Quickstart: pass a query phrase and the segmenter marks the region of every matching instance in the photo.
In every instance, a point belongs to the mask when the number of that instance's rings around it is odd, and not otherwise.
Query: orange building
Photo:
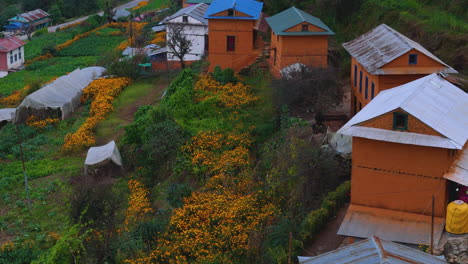
[[[260,45],[261,41],[257,35],[257,29],[262,16],[263,3],[253,0],[217,0],[212,2],[210,6],[205,14],[205,18],[208,19],[208,33],[209,37],[208,58],[211,70],[216,66],[223,68],[231,68],[238,71],[254,62],[261,52]]]
[[[361,36],[342,45],[352,55],[351,66],[351,107],[353,115],[359,111],[375,97],[381,91],[401,85],[430,74],[439,72],[448,73],[457,73],[457,72],[419,44],[415,42],[386,25],[382,24]]]
[[[429,242],[430,221],[432,197],[434,197],[434,214],[436,218],[436,240],[443,230],[446,207],[449,201],[457,199],[456,184],[468,185],[468,143],[468,95],[437,74],[432,74],[395,88],[383,91],[337,132],[352,137],[352,159],[351,204],[338,234],[357,237],[367,237],[376,235],[388,240],[416,244]],[[455,168],[464,168],[457,172]]]
[[[281,72],[284,68],[297,63],[308,66],[319,67],[327,67],[328,63],[328,37],[335,34],[319,19],[294,7],[292,7],[271,17],[266,18],[266,20],[272,30],[271,37],[270,57],[269,62],[273,75],[280,78]]]

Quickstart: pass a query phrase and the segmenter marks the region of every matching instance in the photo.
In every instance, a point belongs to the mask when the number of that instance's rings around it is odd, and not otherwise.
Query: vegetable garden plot
[[[111,51],[117,47],[121,42],[125,40],[125,36],[104,36],[93,35],[81,39],[77,41],[71,45],[58,52],[57,56],[70,56],[74,57],[81,56],[98,56],[104,53]]]

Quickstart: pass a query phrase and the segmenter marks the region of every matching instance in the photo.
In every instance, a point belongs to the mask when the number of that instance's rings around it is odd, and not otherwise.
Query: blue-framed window
[[[365,99],[369,98],[368,97],[368,78],[366,75],[365,80]]]
[[[362,71],[360,71],[359,84],[359,92],[362,93],[362,78],[363,74],[362,76]]]
[[[405,113],[394,112],[393,115],[393,129],[396,130],[401,130],[405,131],[408,130],[408,115]]]
[[[409,54],[409,64],[413,65],[417,64],[418,58],[418,54]]]
[[[357,85],[357,65],[354,65],[354,87],[358,86]]]
[[[373,99],[375,95],[375,86],[373,81],[371,84],[371,99]]]

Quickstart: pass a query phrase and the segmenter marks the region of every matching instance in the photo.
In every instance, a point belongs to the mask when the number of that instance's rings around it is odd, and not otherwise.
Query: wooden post
[[[435,197],[436,196],[432,195],[432,205],[431,222],[431,237],[430,254],[433,255],[434,255],[434,250],[433,252],[434,246],[434,213],[435,201]]]
[[[288,264],[291,264],[291,259],[292,243],[292,232],[289,232],[289,236],[288,251]]]
[[[22,137],[20,131],[20,130],[17,124],[15,124],[16,131],[17,133],[19,146],[21,159],[22,163],[22,167],[24,178],[25,188],[27,196],[28,207],[31,212],[31,203],[29,186],[28,179],[26,172],[24,157],[24,155],[22,145]]]

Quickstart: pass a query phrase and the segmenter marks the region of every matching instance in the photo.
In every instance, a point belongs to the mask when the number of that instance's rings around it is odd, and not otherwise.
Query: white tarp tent
[[[16,108],[6,108],[4,109],[0,109],[0,122],[5,121],[9,122],[10,121],[15,118]]]
[[[64,119],[70,115],[80,103],[80,99],[82,91],[85,88],[95,79],[99,77],[104,73],[106,69],[102,67],[89,67],[82,69],[77,69],[69,74],[64,76],[62,76],[26,97],[20,105],[16,114],[16,121],[26,118],[27,108],[40,109],[44,109],[48,108],[55,109],[60,109],[62,114],[62,119]]]
[[[116,164],[122,167],[122,163],[120,154],[116,145],[114,141],[112,141],[107,144],[102,146],[96,147],[91,147],[88,151],[85,163],[86,166],[98,164],[102,162],[111,160],[112,161]]]

